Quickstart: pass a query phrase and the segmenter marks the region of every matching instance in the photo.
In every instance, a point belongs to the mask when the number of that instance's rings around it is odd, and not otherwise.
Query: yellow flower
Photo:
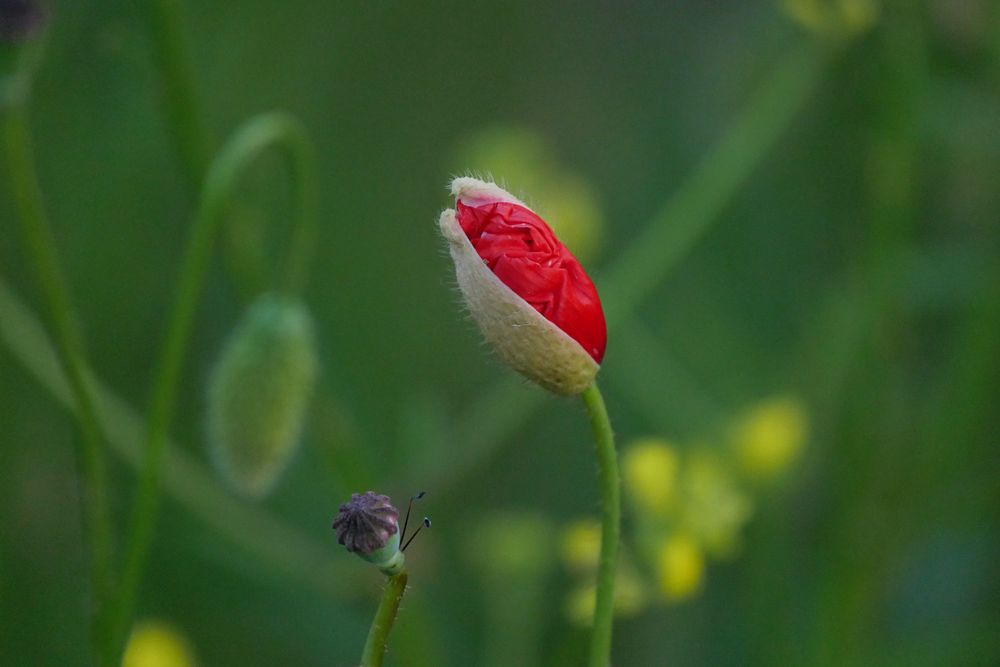
[[[640,509],[660,515],[665,514],[669,509],[675,494],[678,468],[678,456],[676,451],[666,440],[652,439],[645,439],[636,442],[626,449],[622,461],[623,479],[626,490]]]
[[[455,165],[474,174],[494,179],[504,188],[513,190],[513,194],[530,193],[533,201],[528,202],[544,218],[556,235],[579,261],[587,263],[597,256],[603,241],[605,224],[597,194],[587,181],[579,174],[562,168],[541,136],[522,127],[494,126],[479,131],[466,138],[456,150]]]
[[[614,596],[614,612],[616,616],[624,617],[635,616],[645,608],[648,602],[643,583],[635,572],[628,566],[620,566],[616,574]],[[596,606],[596,585],[586,585],[571,591],[566,600],[564,610],[567,617],[573,623],[582,626],[588,626],[592,624],[594,611]]]
[[[557,236],[581,262],[585,263],[593,260],[599,253],[604,234],[604,223],[596,193],[583,178],[573,173],[564,172],[552,176],[533,190],[534,196],[540,204],[539,209]]]
[[[170,624],[155,619],[138,623],[133,630],[125,651],[122,663],[123,667],[193,667],[196,663],[192,649],[182,634]]]
[[[877,22],[880,10],[877,0],[782,0],[782,5],[787,15],[804,27],[818,33],[840,35],[854,35],[863,33],[869,29]]]
[[[674,601],[686,600],[694,596],[700,591],[704,577],[705,561],[704,555],[696,539],[686,534],[673,534],[665,540],[659,552],[657,567],[658,579],[661,593],[669,600]]]
[[[807,436],[808,419],[804,404],[792,397],[775,397],[759,404],[748,411],[735,427],[734,441],[737,457],[743,470],[753,477],[763,479],[772,479],[786,470],[796,458],[803,446]]]
[[[714,455],[706,451],[691,454],[682,473],[684,491],[681,506],[681,523],[700,543],[710,553],[719,557],[731,556],[738,547],[740,530],[752,513],[752,501],[737,485],[725,464]]]
[[[577,572],[587,572],[596,570],[598,565],[601,541],[601,526],[599,522],[589,519],[583,519],[572,522],[563,531],[561,542],[562,557],[568,569]]]
[[[503,187],[509,186],[531,192],[554,171],[557,167],[543,139],[536,133],[519,126],[495,125],[478,130],[465,137],[458,146],[454,156],[455,163],[465,170],[469,170],[474,174],[494,179]]]

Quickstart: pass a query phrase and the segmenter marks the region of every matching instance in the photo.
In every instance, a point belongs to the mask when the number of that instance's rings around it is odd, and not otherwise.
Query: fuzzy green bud
[[[312,320],[304,305],[293,299],[277,295],[264,295],[253,304],[226,344],[210,378],[208,397],[208,433],[213,461],[224,478],[239,492],[248,496],[260,497],[267,493],[287,466],[299,442],[318,367]]]

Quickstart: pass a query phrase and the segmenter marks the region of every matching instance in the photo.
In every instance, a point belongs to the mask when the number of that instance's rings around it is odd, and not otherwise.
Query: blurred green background
[[[328,524],[352,491],[379,490],[401,504],[416,490],[428,491],[418,511],[435,519],[408,552],[411,586],[389,646],[392,665],[570,665],[584,662],[588,571],[586,521],[597,514],[596,478],[587,423],[577,402],[548,397],[491,359],[461,307],[435,222],[454,174],[489,173],[537,206],[585,263],[603,297],[611,331],[601,378],[626,465],[624,600],[615,632],[615,664],[987,665],[1000,663],[1000,135],[1000,6],[992,0],[861,0],[590,3],[183,2],[200,114],[213,154],[242,122],[260,111],[286,109],[306,124],[318,149],[322,220],[307,300],[316,324],[322,370],[301,447],[269,498],[254,501],[231,494],[213,471],[204,445],[206,380],[213,363],[287,237],[289,187],[280,160],[261,160],[244,184],[217,247],[185,369],[173,438],[186,458],[168,468],[164,503],[137,619],[164,624],[148,643],[184,641],[199,665],[355,665],[382,585],[379,574],[338,546]],[[111,418],[134,451],[151,378],[197,196],[176,153],[143,2],[109,0],[99,3],[56,2],[30,109],[39,173],[93,369],[122,403]],[[48,345],[31,323],[43,307],[22,245],[4,170],[0,219],[0,665],[87,664],[87,569],[74,458],[75,428],[47,364]],[[118,543],[134,490],[135,470],[117,452],[110,457]],[[655,438],[652,459],[634,458],[639,438]]]

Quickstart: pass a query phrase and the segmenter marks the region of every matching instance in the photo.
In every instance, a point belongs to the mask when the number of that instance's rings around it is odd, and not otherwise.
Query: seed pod
[[[338,542],[365,560],[375,565],[389,577],[404,571],[405,559],[400,547],[401,537],[398,524],[399,513],[388,496],[369,491],[363,494],[353,493],[350,501],[341,505],[332,525],[337,534]]]
[[[286,467],[298,443],[318,367],[312,320],[304,305],[294,300],[276,295],[264,295],[254,303],[227,342],[210,378],[208,398],[208,434],[212,457],[216,467],[233,488],[244,495],[259,497],[266,494]]]

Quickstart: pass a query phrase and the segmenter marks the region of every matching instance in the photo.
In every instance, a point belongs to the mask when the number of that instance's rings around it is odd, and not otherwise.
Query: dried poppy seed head
[[[368,554],[385,546],[392,536],[398,533],[398,510],[392,505],[389,497],[369,491],[363,494],[352,494],[351,501],[340,506],[339,512],[332,525],[337,534],[338,542],[346,547],[348,551]]]
[[[45,17],[46,12],[39,2],[35,0],[0,0],[0,40],[15,41],[26,39],[34,35],[41,26]]]
[[[392,575],[402,571],[404,563],[403,555],[399,548],[400,538],[398,522],[398,510],[392,505],[389,497],[369,491],[363,494],[353,494],[350,501],[341,505],[337,516],[331,525],[337,534],[338,542],[343,545],[351,552],[374,564],[387,574]]]

